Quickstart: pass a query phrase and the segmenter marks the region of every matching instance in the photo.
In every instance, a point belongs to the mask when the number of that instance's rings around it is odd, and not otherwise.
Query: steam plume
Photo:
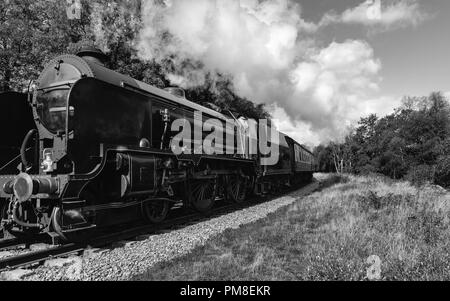
[[[140,56],[162,62],[170,58],[175,68],[168,73],[173,84],[188,87],[202,84],[207,73],[215,71],[231,75],[238,94],[258,103],[264,102],[268,105],[281,130],[286,132],[304,143],[315,144],[334,138],[363,113],[367,111],[386,109],[386,99],[377,100],[371,95],[378,90],[380,61],[374,57],[373,49],[365,41],[351,40],[340,43],[333,43],[325,47],[319,47],[311,34],[317,30],[317,25],[305,21],[302,17],[301,6],[289,0],[145,0],[143,4],[143,26],[139,41]]]

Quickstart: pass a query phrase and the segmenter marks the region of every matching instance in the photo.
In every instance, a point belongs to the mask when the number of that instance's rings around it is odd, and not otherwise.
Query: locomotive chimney
[[[105,54],[99,49],[95,47],[91,46],[85,46],[81,48],[81,49],[76,55],[82,58],[87,61],[91,62],[104,66],[108,59],[107,55]]]

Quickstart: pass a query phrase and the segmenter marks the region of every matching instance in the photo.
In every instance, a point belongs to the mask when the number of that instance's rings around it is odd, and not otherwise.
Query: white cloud
[[[343,43],[332,43],[327,48],[321,49],[307,61],[300,62],[291,73],[291,81],[294,86],[293,94],[283,103],[271,108],[271,112],[278,121],[274,122],[283,130],[302,140],[315,144],[319,141],[327,141],[342,138],[349,128],[358,121],[360,117],[373,113],[383,116],[391,112],[399,103],[400,99],[384,96],[378,96],[378,86],[380,79],[379,72],[381,68],[381,62],[374,57],[373,49],[365,41],[349,40]],[[296,127],[302,131],[296,132]]]
[[[359,118],[371,101],[378,90],[380,78],[378,74],[381,68],[381,62],[374,57],[373,49],[366,42],[355,40],[349,40],[342,43],[333,42],[327,48],[321,49],[307,61],[300,62],[291,73],[291,81],[295,88],[293,95],[286,104],[289,112],[293,112],[303,120],[308,121],[317,129],[321,130],[326,127],[340,130]]]
[[[275,71],[287,68],[296,54],[297,38],[302,26],[300,15],[300,7],[288,0],[275,0],[271,1],[245,0],[239,1],[231,0],[183,0],[171,1],[168,6],[160,5],[160,1],[150,0],[145,2],[143,15],[144,23],[144,28],[141,34],[141,55],[148,58],[165,59],[168,53],[176,53],[177,59],[182,60],[188,58],[201,58],[203,62],[209,66],[225,71],[236,72],[243,72],[263,65]],[[164,36],[164,32],[170,32],[171,38]]]
[[[284,109],[275,105],[274,105],[269,108],[270,112],[273,117],[273,122],[279,131],[284,133],[297,141],[301,142],[311,148],[311,149],[322,142],[321,135],[311,129],[311,125],[300,120],[293,120],[289,117]]]
[[[372,27],[377,27],[385,30],[394,27],[403,27],[412,25],[414,26],[420,23],[426,18],[426,14],[421,9],[417,0],[397,0],[391,1],[371,0],[367,0],[356,7],[345,10],[340,16],[334,13],[329,13],[325,15],[320,23],[322,27],[334,23],[357,24],[361,24]]]
[[[378,98],[368,99],[364,102],[364,105],[358,117],[353,120],[353,122],[343,121],[342,125],[332,128],[327,127],[319,129],[314,129],[310,123],[297,119],[293,119],[287,114],[285,109],[276,105],[270,106],[269,110],[273,118],[273,122],[277,128],[277,129],[286,134],[294,139],[303,143],[311,149],[321,143],[326,143],[330,141],[342,141],[355,124],[359,117],[366,116],[373,113],[380,117],[393,113],[393,108],[398,107],[401,103],[400,98],[383,96]]]
[[[340,43],[335,42],[323,48],[317,47],[307,34],[314,30],[315,26],[302,20],[300,7],[289,0],[179,0],[173,1],[149,0],[144,2],[143,13],[144,26],[139,43],[141,57],[160,61],[172,57],[177,69],[168,76],[174,83],[185,87],[201,84],[209,71],[219,71],[232,77],[237,93],[256,102],[268,104],[271,111],[281,130],[307,144],[315,144],[335,138],[340,135],[354,122],[367,113],[386,112],[394,103],[390,97],[378,97],[379,91],[381,61],[375,57],[373,49],[366,41],[350,40]],[[183,63],[186,59],[200,63],[190,67]]]

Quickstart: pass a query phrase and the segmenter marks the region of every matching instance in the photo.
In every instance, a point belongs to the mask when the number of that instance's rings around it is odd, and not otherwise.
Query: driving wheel
[[[191,181],[190,185],[191,189],[191,204],[194,209],[202,213],[206,213],[211,210],[214,205],[217,194],[217,179],[206,179],[204,180],[195,180]]]
[[[247,190],[247,182],[248,182],[246,178],[238,175],[231,175],[233,176],[228,176],[227,181],[227,193],[231,200],[236,203],[241,203],[245,201],[246,200]]]
[[[170,207],[169,201],[165,200],[150,200],[143,203],[143,210],[144,216],[146,220],[153,224],[158,224],[164,221],[169,213]]]

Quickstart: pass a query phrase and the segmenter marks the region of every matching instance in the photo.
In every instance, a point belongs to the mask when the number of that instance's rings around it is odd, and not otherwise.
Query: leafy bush
[[[320,189],[318,190],[322,190],[335,185],[337,184],[346,183],[349,181],[348,177],[344,175],[340,174],[333,174],[323,179],[320,183]]]
[[[407,172],[406,179],[409,181],[414,185],[419,186],[425,185],[427,183],[434,183],[435,168],[434,166],[426,165],[418,165],[420,166],[415,166],[409,169],[408,174]]]
[[[359,196],[357,199],[358,203],[364,211],[375,210],[381,210],[389,206],[394,207],[398,206],[402,203],[403,199],[401,195],[395,195],[391,193],[385,196],[379,196],[373,191],[369,191],[367,194]]]
[[[450,155],[448,156],[443,156],[439,158],[437,163],[435,177],[435,183],[441,186],[446,187],[450,187]]]
[[[346,167],[345,171],[363,175],[373,172],[382,173],[394,179],[407,179],[418,185],[436,181],[441,186],[450,187],[450,103],[442,93],[436,92],[427,97],[406,97],[401,106],[396,109],[394,113],[381,118],[375,115],[371,115],[361,119],[353,131],[346,136],[344,141],[339,144],[331,143],[327,146],[318,146],[316,153],[319,167],[325,166],[337,158]]]
[[[371,164],[367,164],[357,169],[357,172],[362,175],[368,175],[372,174],[377,173],[377,167]]]

